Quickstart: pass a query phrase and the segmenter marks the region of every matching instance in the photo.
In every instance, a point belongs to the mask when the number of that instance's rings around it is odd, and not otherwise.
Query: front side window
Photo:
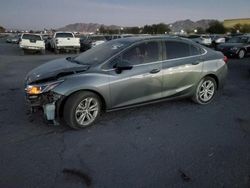
[[[172,59],[186,57],[190,56],[190,51],[189,44],[182,42],[172,41],[168,41],[164,44],[166,44],[166,55],[167,59]]]
[[[147,42],[136,45],[132,47],[124,53],[123,53],[121,57],[123,62],[126,62],[132,65],[142,64],[147,63],[160,61],[160,58],[159,43],[154,41],[152,42]]]

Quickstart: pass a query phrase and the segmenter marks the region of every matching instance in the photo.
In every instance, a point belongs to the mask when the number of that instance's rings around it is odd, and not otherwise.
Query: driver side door
[[[111,108],[116,108],[138,104],[156,99],[161,98],[162,88],[162,47],[160,41],[148,41],[135,45],[131,47],[110,62],[116,67],[109,72],[110,76],[110,86]],[[128,65],[132,67],[132,69],[128,70],[117,71],[118,67],[115,66],[121,65],[122,63],[124,66]]]

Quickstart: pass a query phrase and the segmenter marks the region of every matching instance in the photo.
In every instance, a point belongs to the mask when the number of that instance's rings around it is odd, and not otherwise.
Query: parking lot
[[[216,98],[211,104],[204,106],[197,105],[188,99],[160,103],[137,108],[103,114],[101,119],[95,126],[79,131],[75,131],[63,126],[55,126],[44,123],[41,113],[31,115],[26,107],[23,88],[25,75],[32,69],[50,60],[71,55],[67,54],[54,55],[52,52],[45,55],[36,54],[22,55],[18,45],[5,43],[5,39],[1,39],[0,44],[0,143],[0,187],[45,187],[82,187],[122,187],[126,188],[139,187],[226,187],[250,187],[250,70],[250,57],[240,60],[231,58],[228,63],[229,72],[227,82],[223,90],[219,92]]]

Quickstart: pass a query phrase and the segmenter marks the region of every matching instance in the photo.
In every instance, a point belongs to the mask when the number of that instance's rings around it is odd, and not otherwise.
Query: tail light
[[[57,38],[55,42],[56,42],[57,45],[58,43],[58,39]]]
[[[226,64],[228,61],[227,55],[226,57],[225,55],[223,59]]]

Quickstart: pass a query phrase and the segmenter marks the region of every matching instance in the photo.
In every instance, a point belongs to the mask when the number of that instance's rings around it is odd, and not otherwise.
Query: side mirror
[[[115,63],[114,67],[117,74],[123,73],[121,72],[125,70],[130,70],[134,67],[127,62],[125,61],[121,61],[116,64]]]

